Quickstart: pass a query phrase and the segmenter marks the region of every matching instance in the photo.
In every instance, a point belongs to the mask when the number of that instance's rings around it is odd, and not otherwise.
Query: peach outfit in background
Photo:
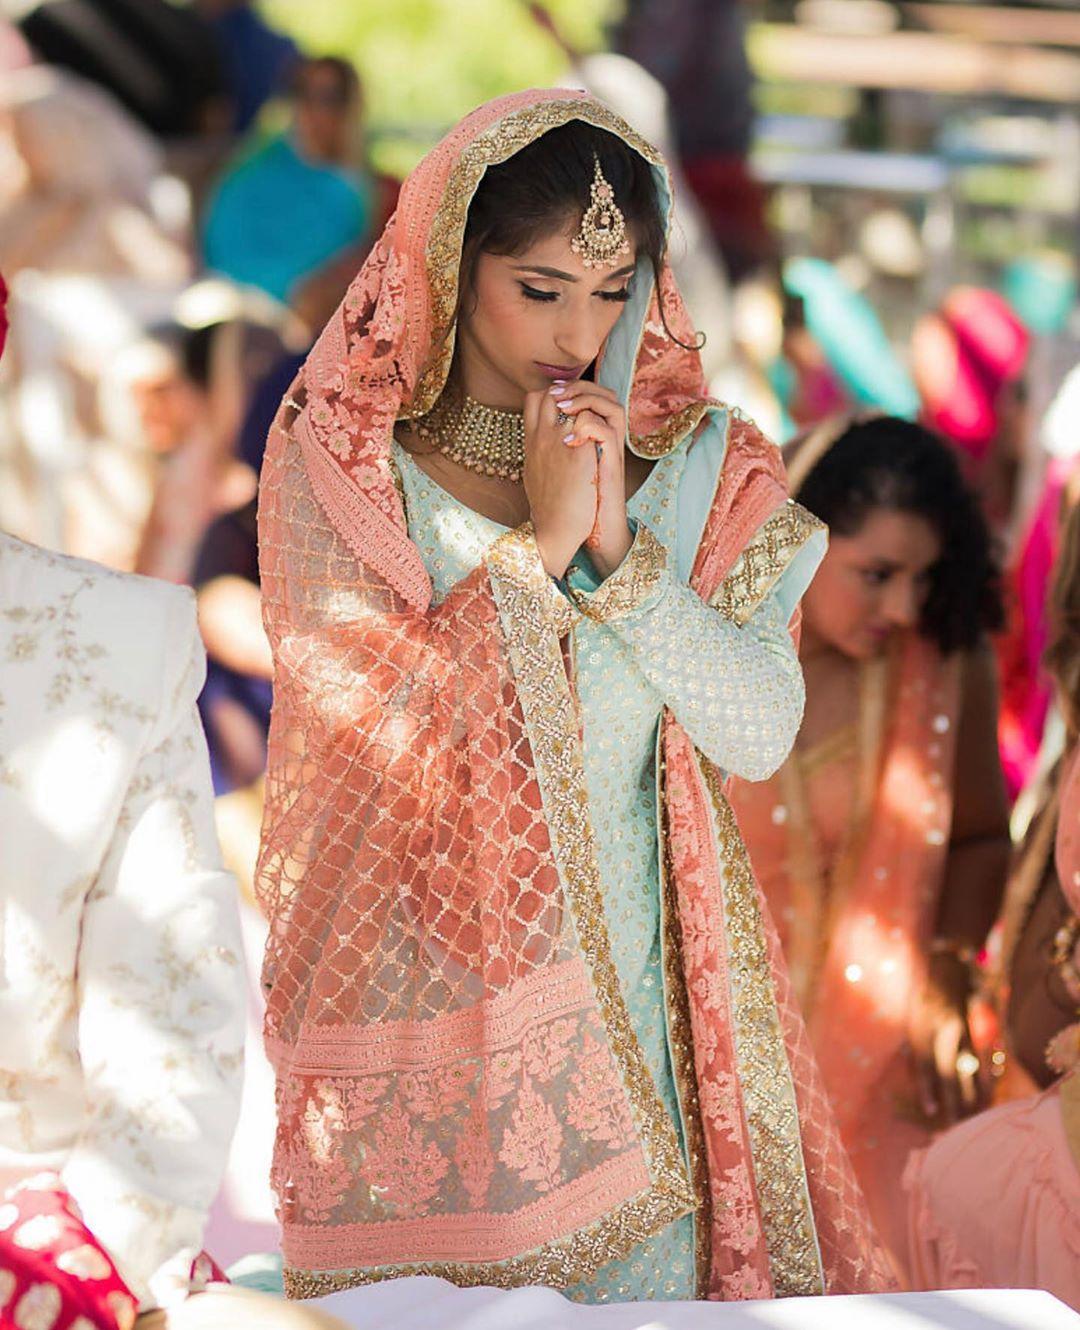
[[[910,1193],[910,1255],[917,1288],[1028,1287],[1045,1289],[1080,1312],[1080,1069],[1075,1069],[1039,1095],[1001,1105],[955,1127],[911,1160],[905,1181]],[[1057,879],[1073,912],[1080,911],[1080,764],[1075,753],[1063,778],[1056,846]]]

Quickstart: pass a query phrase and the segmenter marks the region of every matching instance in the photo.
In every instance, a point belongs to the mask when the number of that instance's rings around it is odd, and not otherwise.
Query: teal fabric
[[[1027,328],[1037,336],[1057,337],[1064,332],[1077,297],[1076,263],[1059,254],[1048,253],[1021,257],[1008,264],[1002,275],[1001,290]]]
[[[872,306],[861,294],[848,285],[830,262],[814,258],[789,259],[783,270],[784,289],[803,300],[806,325],[857,404],[878,408],[886,413],[908,419],[916,418],[921,404],[913,379],[894,351]]]
[[[204,256],[208,267],[242,284],[255,286],[284,302],[295,283],[324,265],[344,249],[363,240],[370,228],[374,209],[371,185],[357,174],[303,159],[287,136],[277,136],[236,165],[224,176],[211,201],[204,229]]]
[[[280,1252],[266,1252],[247,1255],[229,1267],[226,1273],[230,1282],[238,1286],[269,1294],[284,1296],[283,1269],[283,1261]]]
[[[574,632],[575,677],[584,725],[585,770],[614,959],[634,1029],[668,1113],[678,1126],[679,1112],[670,1058],[660,958],[660,908],[655,749],[662,702],[634,664],[630,650],[608,626],[583,619]],[[433,584],[435,604],[482,560],[486,548],[506,529],[460,504],[425,475],[405,451],[393,445],[404,489],[410,536],[417,543]],[[693,1219],[686,1216],[640,1246],[628,1257],[605,1266],[591,1281],[566,1290],[569,1297],[588,1302],[694,1298],[695,1281]],[[630,518],[645,522],[673,555],[678,537],[678,491],[687,456],[686,444],[658,463],[628,505]],[[570,577],[585,591],[600,584],[583,553]],[[715,473],[707,486],[710,496],[715,483]]]
[[[726,447],[727,411],[715,411],[710,413],[687,456],[679,487],[675,545],[675,575],[680,582],[689,583],[693,565],[704,531]],[[778,607],[778,618],[787,625],[811,581],[827,549],[827,534],[824,529],[811,536],[796,554],[778,581],[772,596]]]

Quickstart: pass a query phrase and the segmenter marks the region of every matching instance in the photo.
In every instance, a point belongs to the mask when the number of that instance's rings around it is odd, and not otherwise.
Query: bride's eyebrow
[[[513,265],[512,271],[532,274],[573,283],[577,283],[580,279],[574,275],[555,268],[537,265]],[[635,270],[635,264],[630,264],[607,275],[603,281],[609,281],[614,279],[631,275]]]

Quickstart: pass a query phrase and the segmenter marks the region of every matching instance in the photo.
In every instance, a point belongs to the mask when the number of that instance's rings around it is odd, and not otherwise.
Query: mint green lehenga
[[[647,658],[661,668],[666,653],[677,652],[686,660],[712,660],[721,669],[716,643],[701,639],[717,623],[692,612],[679,617],[677,603],[663,608],[653,602],[612,625],[580,615],[571,634],[574,683],[583,726],[585,772],[613,956],[636,1035],[666,1109],[685,1143],[672,1067],[661,965],[656,749],[659,718],[674,689],[696,686],[686,671],[664,678],[664,698],[640,667]],[[657,463],[627,507],[632,523],[644,523],[664,546],[681,583],[669,587],[668,601],[697,596],[685,585],[722,462],[721,431],[709,432],[693,450],[689,439]],[[481,563],[487,547],[507,529],[463,505],[424,473],[397,442],[392,449],[407,513],[409,535],[418,547],[433,584],[433,603],[440,603],[454,585]],[[695,1297],[694,1218],[684,1215],[624,1257],[601,1268],[591,1281],[565,1290],[575,1300],[596,1302]],[[791,662],[793,678],[799,673],[786,627],[803,579],[789,576],[755,616],[746,647],[760,654],[761,643]],[[565,586],[586,595],[598,590],[600,581],[583,550],[569,569]],[[801,707],[801,689],[788,687],[786,706]],[[722,718],[730,751],[731,719]]]

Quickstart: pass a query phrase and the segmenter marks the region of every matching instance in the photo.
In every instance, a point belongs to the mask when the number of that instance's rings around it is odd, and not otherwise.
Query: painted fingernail
[[[566,381],[562,380],[553,381],[550,391],[553,396],[564,391],[566,386]]]
[[[573,404],[573,400],[568,398],[557,402],[558,407],[565,409]]]
[[[571,432],[564,436],[563,442],[567,444],[571,443],[575,439],[575,435]]]

